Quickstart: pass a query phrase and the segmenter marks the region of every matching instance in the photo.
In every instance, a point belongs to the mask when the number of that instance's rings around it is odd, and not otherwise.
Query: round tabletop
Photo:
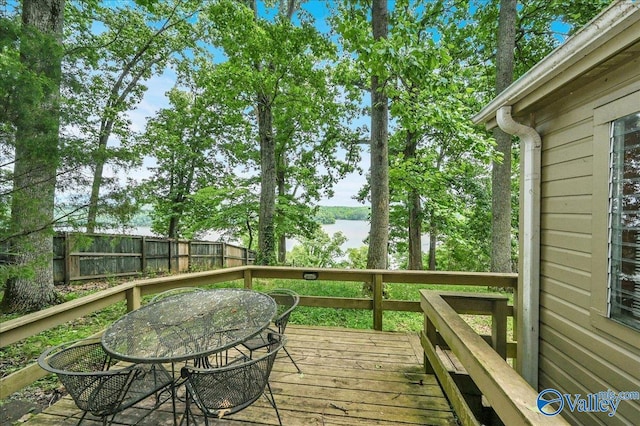
[[[274,299],[264,293],[243,289],[216,289],[177,294],[146,305],[127,314],[112,324],[102,335],[102,344],[106,352],[115,358],[136,363],[155,363],[172,362],[202,357],[234,346],[250,338],[267,327],[275,315],[277,308]]]

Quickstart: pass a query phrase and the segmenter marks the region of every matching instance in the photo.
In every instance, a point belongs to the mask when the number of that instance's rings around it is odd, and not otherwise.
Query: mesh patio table
[[[135,363],[170,363],[175,370],[175,363],[193,359],[202,359],[212,354],[218,353],[235,346],[259,333],[269,325],[276,313],[277,309],[274,299],[264,293],[243,289],[215,289],[210,290],[177,294],[146,305],[123,316],[106,329],[102,337],[102,344],[106,352],[114,358]],[[177,418],[175,410],[175,385],[172,392],[175,422]]]

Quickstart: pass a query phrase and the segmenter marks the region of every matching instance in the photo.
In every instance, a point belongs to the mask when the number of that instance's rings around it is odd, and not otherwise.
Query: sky
[[[131,110],[128,114],[132,124],[132,129],[136,132],[143,132],[147,119],[154,116],[159,109],[168,107],[169,103],[165,94],[176,84],[176,74],[168,68],[162,75],[154,76],[145,83],[148,89],[141,101],[134,110]],[[370,161],[370,153],[366,146],[361,145],[361,161],[358,166],[363,170],[362,174],[355,172],[348,175],[334,186],[334,196],[330,198],[322,198],[317,204],[324,206],[360,206],[364,205],[354,199],[359,190],[366,182],[366,174],[369,169]],[[323,32],[328,32],[328,26],[325,19],[328,14],[326,2],[322,1],[308,1],[302,7],[316,18],[318,28]],[[129,177],[137,179],[142,179],[150,175],[147,167],[155,165],[152,159],[145,159],[142,168],[133,170]],[[109,169],[110,174],[116,175],[120,173]],[[112,137],[110,143],[119,143]],[[369,118],[364,118],[365,124]]]

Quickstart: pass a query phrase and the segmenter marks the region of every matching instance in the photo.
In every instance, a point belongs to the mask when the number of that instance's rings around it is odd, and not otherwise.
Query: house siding
[[[613,92],[624,93],[625,89],[640,82],[638,59],[594,79],[591,83],[571,91],[554,95],[556,100],[546,98],[543,108],[520,112],[519,119],[524,122],[532,116],[535,120],[535,128],[542,136],[541,179],[540,328],[539,389],[553,388],[565,393],[582,395],[604,391],[640,391],[640,331],[632,333],[632,341],[604,331],[593,326],[592,292],[595,286],[606,286],[607,282],[602,282],[603,271],[597,269],[606,262],[594,262],[594,248],[606,234],[605,230],[594,231],[594,209],[602,208],[601,194],[594,193],[594,152],[602,152],[600,144],[608,144],[608,140],[595,140],[593,115],[596,108]],[[603,413],[573,413],[565,409],[562,414],[574,424],[598,424],[607,425],[638,424],[640,417],[640,401],[622,401],[615,416],[610,417]]]

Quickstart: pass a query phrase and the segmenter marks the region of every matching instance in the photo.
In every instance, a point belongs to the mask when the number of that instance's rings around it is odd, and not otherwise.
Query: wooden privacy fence
[[[131,276],[171,272],[182,272],[248,265],[253,263],[254,253],[246,248],[222,242],[198,241],[168,239],[146,236],[75,233],[65,232],[54,236],[54,282],[60,283],[101,278]]]

